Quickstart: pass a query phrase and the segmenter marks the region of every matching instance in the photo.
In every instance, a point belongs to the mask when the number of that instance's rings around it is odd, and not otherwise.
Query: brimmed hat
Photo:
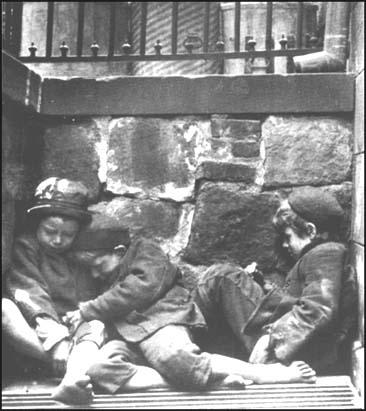
[[[292,209],[301,217],[305,220],[314,223],[319,229],[329,229],[335,224],[341,223],[344,217],[344,212],[342,208],[335,197],[319,188],[311,187],[303,187],[293,191],[288,198],[288,202]]]
[[[39,184],[35,191],[35,204],[27,210],[27,213],[31,215],[50,215],[55,214],[77,219],[78,220],[84,222],[90,221],[91,213],[87,211],[88,193],[88,189],[80,182],[70,180],[64,178],[50,177]]]
[[[129,227],[122,226],[120,222],[116,219],[100,213],[93,213],[90,223],[87,226],[83,227],[74,241],[73,246],[74,251],[108,250],[113,250],[113,248],[119,245],[129,246],[130,242]]]

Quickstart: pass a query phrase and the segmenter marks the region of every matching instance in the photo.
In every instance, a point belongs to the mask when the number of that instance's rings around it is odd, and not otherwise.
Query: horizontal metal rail
[[[312,53],[323,50],[320,48],[313,48],[311,49],[298,49],[276,50],[249,51],[237,52],[213,52],[190,54],[177,54],[173,55],[169,54],[151,55],[144,55],[136,54],[130,55],[98,56],[97,58],[93,56],[72,56],[64,57],[60,56],[44,57],[31,57],[25,56],[17,58],[21,61],[26,62],[52,62],[67,61],[71,62],[84,61],[156,61],[179,60],[219,59],[231,59],[257,57],[272,57],[285,56],[290,57]]]

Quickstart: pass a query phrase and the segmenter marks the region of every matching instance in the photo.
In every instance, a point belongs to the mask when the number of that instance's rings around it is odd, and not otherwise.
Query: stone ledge
[[[319,74],[259,75],[216,75],[194,76],[140,77],[123,76],[118,78],[90,79],[75,78],[67,80],[55,79],[44,79],[41,113],[49,115],[123,115],[201,114],[248,113],[307,113],[352,112],[354,107],[354,75],[345,73],[321,73]],[[151,100],[146,96],[155,96]]]

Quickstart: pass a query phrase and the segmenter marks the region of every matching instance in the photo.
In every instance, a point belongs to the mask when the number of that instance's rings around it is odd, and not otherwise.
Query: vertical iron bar
[[[46,45],[46,57],[51,57],[52,53],[53,32],[53,28],[54,10],[54,2],[48,2],[47,15],[47,24]]]
[[[302,42],[303,28],[303,4],[302,2],[298,2],[297,17],[297,29],[296,46],[299,50],[302,46]]]
[[[267,2],[266,19],[266,30],[265,49],[267,50],[271,50],[272,48],[272,24],[273,6],[272,2]],[[272,73],[274,69],[274,62],[273,58],[268,58],[267,61],[268,63],[266,72],[268,73]]]
[[[209,34],[209,27],[210,7],[210,2],[204,2],[205,11],[204,16],[204,35],[203,48],[203,52],[208,52]]]
[[[176,54],[177,52],[177,35],[178,17],[178,7],[179,3],[177,2],[172,2],[172,54]]]
[[[235,2],[235,23],[234,46],[235,52],[239,52],[240,50],[240,21],[241,3],[239,2]]]
[[[149,3],[144,2],[140,2],[141,6],[141,18],[140,37],[140,55],[145,55],[146,39],[146,33],[147,13],[147,4]]]
[[[84,21],[85,2],[79,2],[78,5],[78,23],[77,44],[77,56],[82,57],[83,43]],[[96,38],[91,40],[96,41]]]
[[[110,22],[109,41],[109,45],[108,56],[110,57],[114,55],[115,32],[115,23],[116,7],[116,3],[112,2],[110,4]]]
[[[272,16],[273,6],[272,2],[267,2],[266,24],[266,32],[265,49],[267,50],[271,50],[272,46]]]

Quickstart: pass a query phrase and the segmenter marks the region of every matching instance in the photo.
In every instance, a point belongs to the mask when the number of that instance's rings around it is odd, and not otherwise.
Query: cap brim
[[[27,210],[27,213],[31,215],[49,215],[56,214],[76,219],[83,222],[89,222],[91,219],[91,214],[90,212],[75,208],[58,206],[49,204],[44,204],[42,205],[37,205],[32,207]]]

